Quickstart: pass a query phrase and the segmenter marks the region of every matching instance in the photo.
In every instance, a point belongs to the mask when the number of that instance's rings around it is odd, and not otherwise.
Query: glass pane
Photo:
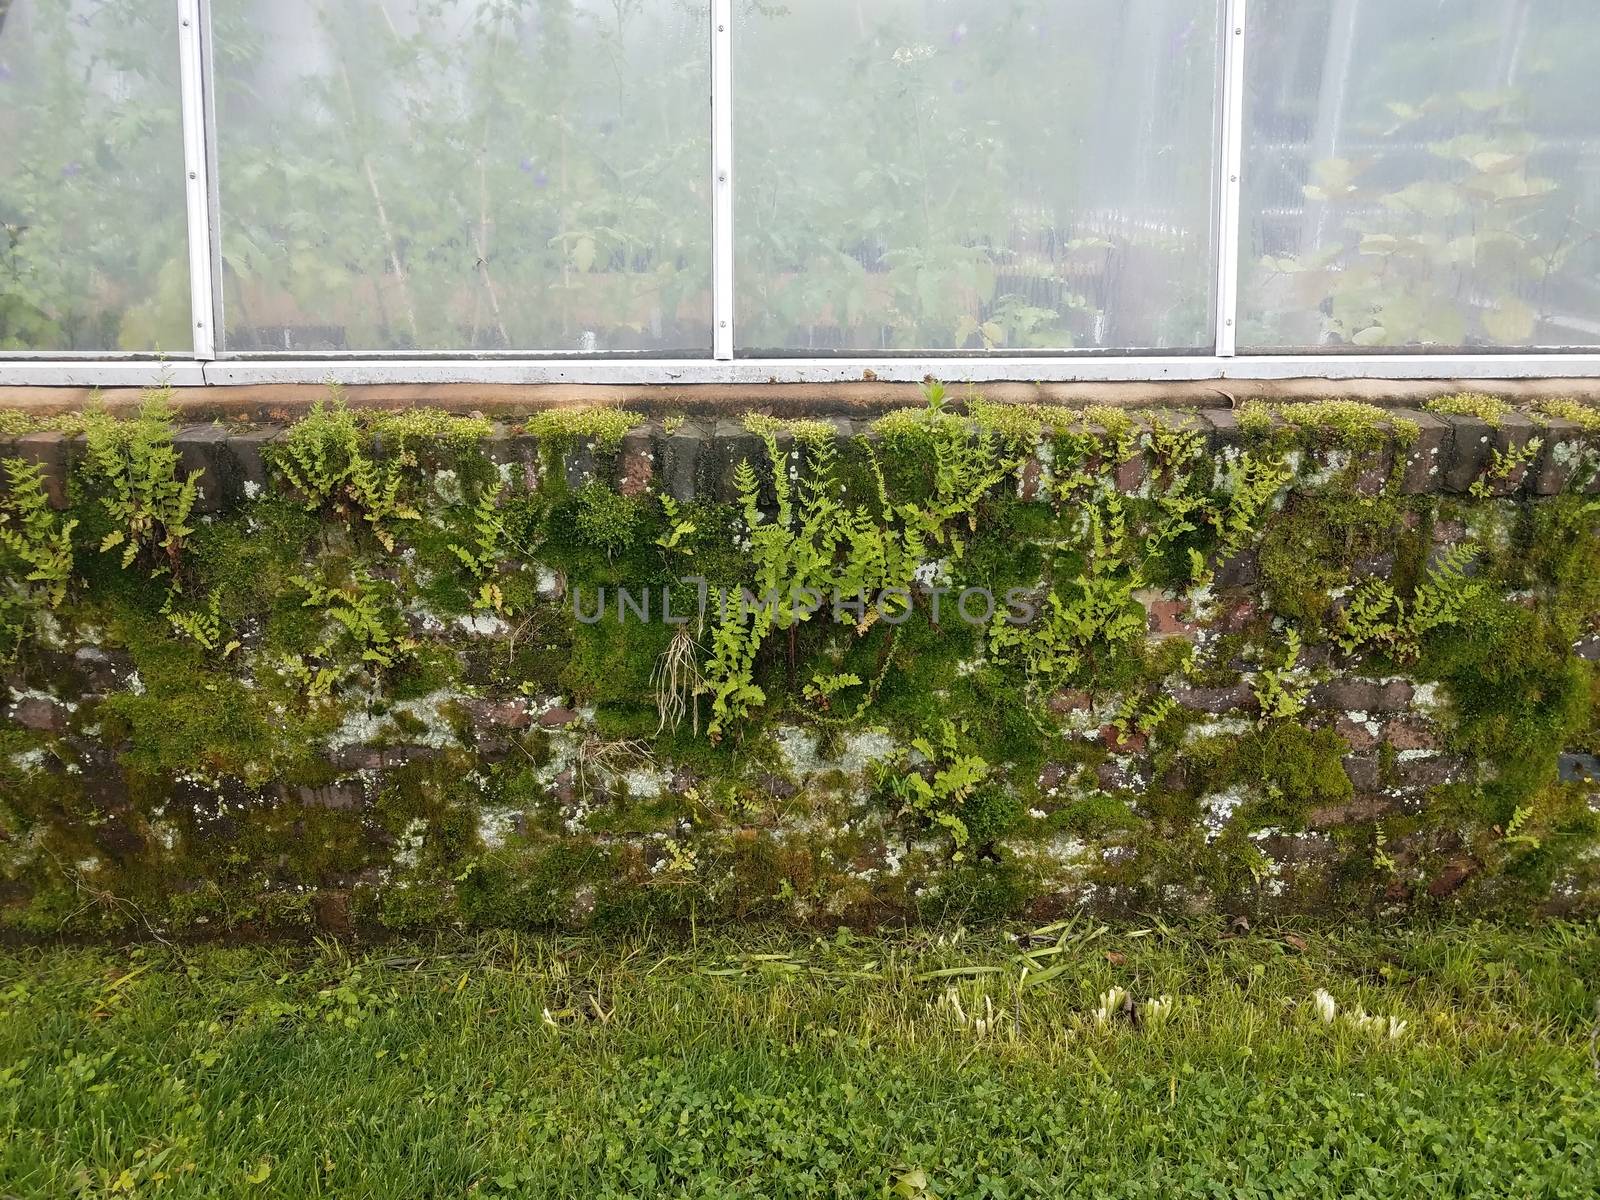
[[[0,0],[0,351],[120,351],[186,354],[192,351],[183,154],[175,5],[140,0]]]
[[[1482,348],[1600,345],[1600,8],[1588,0],[1261,0],[1250,8],[1240,344],[1258,349]]]
[[[1219,75],[1218,0],[820,0],[783,4],[740,3],[735,24],[737,337],[741,348],[789,350],[1207,348],[1212,342],[1214,265],[1213,168]]]
[[[226,347],[231,351],[520,350],[565,353],[710,350],[709,8],[701,0],[215,0]]]

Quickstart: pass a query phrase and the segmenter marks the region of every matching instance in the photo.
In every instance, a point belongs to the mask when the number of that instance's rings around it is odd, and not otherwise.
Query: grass
[[[819,938],[753,932],[678,946],[487,936],[352,952],[341,946],[11,950],[0,964],[0,1196],[676,1197],[1247,1197],[1594,1196],[1600,1167],[1600,1089],[1590,1043],[1600,971],[1600,929],[1560,922],[1516,930],[1474,925],[1399,932],[1113,928],[1082,919],[1014,941],[999,933]],[[1331,1023],[1317,1009],[1318,988],[1339,1007]]]

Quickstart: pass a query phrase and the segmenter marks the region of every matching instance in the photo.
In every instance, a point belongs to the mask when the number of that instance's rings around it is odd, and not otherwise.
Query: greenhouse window
[[[1600,374],[1600,10],[1589,0],[825,0],[780,4],[663,0],[0,0],[0,384],[480,381],[678,383],[948,378],[991,380],[1566,376]]]

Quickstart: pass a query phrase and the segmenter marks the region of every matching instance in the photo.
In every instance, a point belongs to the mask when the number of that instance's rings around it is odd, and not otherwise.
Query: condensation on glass
[[[741,351],[1128,349],[1200,351],[1213,345],[1216,227],[1213,167],[1217,143],[1220,6],[1215,0],[809,0],[805,3],[739,5],[734,26],[737,291],[736,336]]]
[[[1240,350],[1313,350],[1558,348],[1600,345],[1600,75],[1594,56],[1600,41],[1600,3],[1582,0],[1258,0],[1250,6],[1245,155],[1245,227],[1241,245]]]
[[[213,0],[225,347],[228,352],[367,351],[499,351],[708,354],[711,344],[709,81],[708,0]]]
[[[181,115],[174,5],[134,0],[0,0],[0,352],[156,352],[182,355],[192,352]]]

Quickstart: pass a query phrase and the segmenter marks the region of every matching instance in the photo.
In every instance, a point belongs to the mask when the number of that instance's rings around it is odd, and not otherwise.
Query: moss
[[[318,531],[318,522],[300,506],[276,496],[263,498],[251,507],[245,519],[202,523],[190,538],[189,551],[194,568],[196,597],[220,596],[219,606],[225,618],[233,625],[274,606],[279,598],[297,591],[290,579],[305,572],[305,551]]]
[[[559,676],[563,690],[585,703],[648,712],[653,727],[655,716],[651,679],[657,660],[666,649],[672,630],[657,621],[617,620],[614,597],[605,620],[591,624],[579,624],[572,630],[569,657]],[[614,711],[609,715],[614,721],[618,714]]]
[[[1548,499],[1526,511],[1527,525],[1517,538],[1516,560],[1502,568],[1515,586],[1545,588],[1552,597],[1552,615],[1576,641],[1584,627],[1600,616],[1600,511],[1589,498],[1566,495]]]
[[[483,417],[456,415],[437,409],[420,408],[416,409],[367,409],[356,412],[358,423],[386,450],[415,453],[422,449],[435,456],[445,453],[455,453],[475,447],[493,433],[493,424]]]
[[[1460,393],[1428,400],[1423,407],[1429,411],[1443,415],[1469,416],[1478,418],[1496,427],[1505,414],[1511,411],[1511,406],[1504,401],[1484,393]]]
[[[1139,816],[1124,798],[1097,791],[1070,799],[1040,823],[1038,836],[1046,837],[1064,833],[1083,838],[1105,839],[1117,834],[1133,832],[1143,828]]]
[[[611,851],[594,841],[569,836],[509,846],[480,855],[457,887],[462,917],[472,925],[517,928],[540,928],[574,923],[579,889],[585,885],[608,886],[613,880]]]
[[[1551,398],[1538,401],[1534,404],[1535,414],[1571,422],[1590,432],[1600,431],[1600,407],[1593,404],[1580,402],[1569,398]]]
[[[998,860],[956,865],[942,872],[933,886],[917,899],[917,916],[927,921],[978,926],[1014,918],[1024,911],[1037,892],[1037,880],[1026,866],[1013,857],[1008,856]]]
[[[1301,827],[1310,808],[1347,802],[1354,792],[1342,763],[1349,746],[1331,729],[1312,729],[1286,722],[1273,722],[1244,734],[1201,738],[1190,747],[1185,760],[1189,794],[1196,796],[1243,787],[1251,798],[1234,817],[1231,828],[1244,831],[1272,826],[1293,830]]]
[[[1121,439],[1130,437],[1137,431],[1138,423],[1125,409],[1104,405],[1096,405],[1090,404],[1084,409],[1083,416],[1086,421],[1105,432],[1111,439]]]
[[[1456,751],[1492,762],[1496,774],[1482,783],[1482,794],[1490,820],[1508,821],[1515,810],[1554,779],[1556,755],[1591,723],[1589,679],[1583,665],[1571,655],[1569,630],[1545,613],[1491,595],[1481,597],[1449,636],[1430,639],[1418,673],[1444,682],[1452,703],[1451,745]]]
[[[561,516],[571,521],[571,534],[580,544],[601,552],[610,558],[634,545],[642,530],[645,514],[643,503],[635,498],[624,496],[602,483],[595,480],[572,494],[571,500],[561,506]]]
[[[758,413],[748,413],[742,419],[745,430],[762,437],[774,437],[785,434],[802,443],[812,443],[831,440],[837,437],[837,429],[831,422],[818,419],[794,418],[780,418]]]
[[[1393,498],[1359,496],[1337,492],[1293,493],[1281,511],[1268,519],[1260,544],[1259,561],[1262,582],[1274,612],[1315,632],[1326,618],[1332,604],[1331,593],[1353,582],[1357,564],[1393,552],[1397,562],[1420,541],[1421,533],[1404,528],[1404,508]]]
[[[945,409],[901,408],[876,419],[870,428],[887,443],[902,443],[924,448],[930,445],[930,435],[960,436],[966,433],[969,427],[968,423],[961,415]]]
[[[1015,791],[997,784],[978,787],[961,806],[960,816],[967,829],[971,845],[981,854],[1014,830],[1023,816],[1023,805]]]
[[[8,440],[34,433],[49,427],[49,418],[38,416],[27,410],[8,408],[0,409],[0,439]]]
[[[1382,446],[1391,436],[1402,444],[1414,443],[1420,431],[1415,421],[1394,417],[1392,413],[1375,405],[1349,400],[1325,400],[1319,401],[1270,404],[1251,400],[1241,407],[1237,419],[1248,436],[1258,438],[1268,436],[1279,424],[1293,435],[1284,442],[1286,446],[1302,440],[1357,451],[1372,450]]]
[[[1086,421],[1094,421],[1095,417],[1085,411],[1061,406],[1030,403],[996,403],[974,395],[967,403],[967,410],[976,428],[993,434],[1012,445],[1032,446],[1048,431],[1060,431],[1083,426]],[[1124,421],[1130,420],[1119,410],[1097,406],[1092,414],[1115,421],[1119,417]]]
[[[643,415],[622,408],[602,407],[545,410],[532,417],[525,426],[526,432],[537,438],[549,449],[559,455],[575,440],[591,440],[597,451],[613,455],[620,447],[622,439],[627,432],[643,422]]]
[[[229,672],[227,662],[176,636],[170,628],[126,609],[112,620],[110,637],[127,648],[143,690],[114,692],[103,699],[100,711],[109,737],[126,743],[121,757],[129,770],[141,776],[160,778],[172,773],[195,773],[212,778],[230,776],[260,784],[298,767],[310,757],[319,733],[327,733],[333,721],[329,716],[299,714],[292,695],[263,682],[253,685]]]
[[[350,409],[343,388],[334,386],[326,397],[317,399],[302,417],[289,425],[278,444],[269,446],[269,453],[281,458],[283,449],[292,447],[330,456],[327,460],[334,467],[342,466],[353,450],[409,466],[425,458],[435,465],[476,446],[492,433],[493,425],[483,417],[454,415],[439,409]]]

